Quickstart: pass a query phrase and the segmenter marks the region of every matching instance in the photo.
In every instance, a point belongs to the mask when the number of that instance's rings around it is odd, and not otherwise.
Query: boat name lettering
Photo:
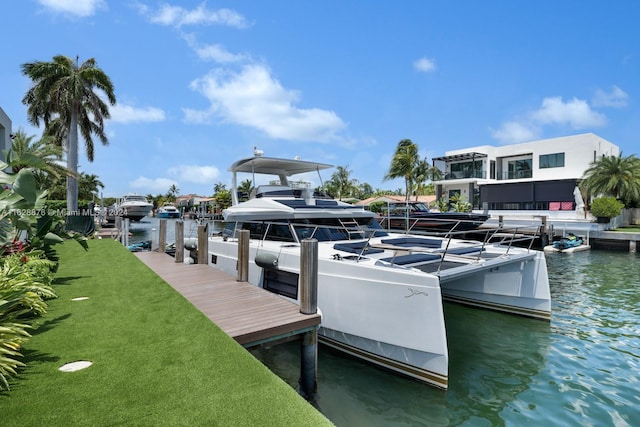
[[[409,291],[412,293],[409,295],[405,296],[405,298],[408,298],[421,294],[426,296],[430,296],[429,295],[428,293],[424,291],[420,291],[410,288],[409,287]]]

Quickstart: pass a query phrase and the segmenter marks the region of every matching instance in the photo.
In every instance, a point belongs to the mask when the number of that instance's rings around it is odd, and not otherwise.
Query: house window
[[[531,178],[532,176],[532,159],[523,159],[521,160],[514,160],[508,162],[508,179]]]
[[[565,167],[565,153],[553,153],[555,154],[539,155],[539,165],[540,169],[546,168]]]
[[[482,168],[483,164],[482,160],[478,160],[474,161],[470,161],[464,162],[454,163],[450,164],[452,179],[475,178],[482,178]]]

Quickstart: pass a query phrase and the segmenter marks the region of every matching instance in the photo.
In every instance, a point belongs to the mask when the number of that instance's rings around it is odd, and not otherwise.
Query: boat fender
[[[255,259],[255,264],[265,269],[278,269],[278,257],[272,253],[264,252],[257,252]]]
[[[197,248],[197,238],[187,238],[185,239],[184,240],[184,248],[188,250],[196,250]]]

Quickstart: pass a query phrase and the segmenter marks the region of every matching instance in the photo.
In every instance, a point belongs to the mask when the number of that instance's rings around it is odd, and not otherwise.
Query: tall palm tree
[[[619,156],[603,156],[599,160],[592,162],[584,174],[580,186],[585,189],[593,195],[608,195],[629,202],[640,201],[640,159],[632,155],[625,157],[620,152]]]
[[[33,81],[22,101],[28,108],[28,120],[37,127],[42,119],[45,126],[45,135],[53,136],[58,144],[66,148],[67,160],[67,168],[74,174],[67,177],[67,209],[71,211],[77,210],[78,198],[77,172],[78,168],[78,130],[85,141],[87,159],[92,163],[94,156],[93,136],[95,135],[104,145],[108,145],[108,140],[104,130],[104,120],[110,117],[108,106],[94,89],[99,89],[106,97],[110,105],[115,105],[116,101],[113,84],[108,76],[97,66],[94,58],[90,58],[79,65],[77,56],[75,60],[66,56],[58,55],[53,57],[52,63],[41,61],[22,64],[22,73]]]
[[[383,179],[384,180],[399,178],[404,178],[405,182],[405,195],[407,201],[409,200],[413,184],[415,168],[419,160],[418,151],[418,146],[409,139],[403,139],[397,145],[396,150],[392,159],[390,167]]]

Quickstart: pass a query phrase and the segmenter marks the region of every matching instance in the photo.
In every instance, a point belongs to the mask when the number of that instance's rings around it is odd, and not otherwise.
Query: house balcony
[[[447,180],[468,179],[473,178],[482,179],[486,179],[486,171],[455,171],[444,174],[443,180]]]
[[[504,180],[519,179],[532,178],[532,171],[530,170],[522,170],[518,171],[515,171],[503,172],[497,176],[498,181],[499,180]]]

